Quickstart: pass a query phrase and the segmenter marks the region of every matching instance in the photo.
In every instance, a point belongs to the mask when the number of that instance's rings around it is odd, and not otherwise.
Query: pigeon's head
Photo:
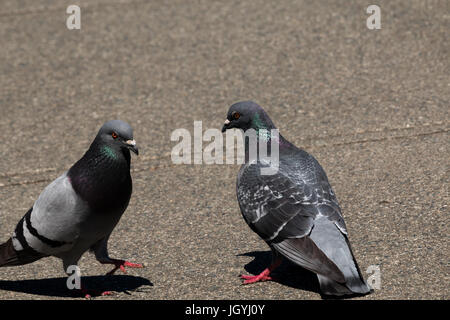
[[[133,152],[138,156],[138,148],[134,139],[133,138],[133,130],[129,124],[123,121],[119,120],[112,120],[105,123],[100,129],[97,135],[97,138],[100,138],[102,142],[119,149],[127,149]]]
[[[254,130],[265,129],[269,130],[271,129],[275,129],[275,127],[271,120],[264,110],[259,105],[252,101],[243,101],[234,104],[230,107],[225,121],[221,132],[224,132],[228,129],[235,128],[242,129],[244,132],[249,129],[256,129]]]

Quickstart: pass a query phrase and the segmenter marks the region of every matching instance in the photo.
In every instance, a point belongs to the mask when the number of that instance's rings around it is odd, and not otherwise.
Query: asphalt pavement
[[[142,155],[132,158],[133,194],[129,206],[108,243],[111,256],[145,264],[145,269],[129,269],[127,275],[103,276],[111,268],[100,264],[87,252],[80,261],[82,275],[86,277],[87,285],[113,290],[115,295],[98,299],[321,299],[314,275],[287,263],[280,268],[277,281],[242,286],[239,274],[261,272],[270,261],[270,250],[243,220],[234,193],[239,164],[174,165],[169,154],[176,143],[170,140],[173,131],[182,127],[194,133],[194,121],[202,121],[203,130],[221,127],[231,103],[251,99],[264,107],[284,137],[314,155],[324,167],[342,207],[353,249],[363,273],[369,278],[377,267],[380,272],[380,287],[373,294],[357,299],[449,299],[449,247],[450,13],[448,0],[377,1],[381,11],[381,29],[371,30],[366,26],[368,1],[180,1],[99,0],[95,1],[3,0],[0,7],[0,240],[5,242],[46,185],[70,167],[83,154],[104,121],[117,118],[131,123]],[[70,299],[61,262],[54,257],[21,267],[0,269],[0,299]],[[78,3],[81,10],[81,30],[66,28],[67,6]]]

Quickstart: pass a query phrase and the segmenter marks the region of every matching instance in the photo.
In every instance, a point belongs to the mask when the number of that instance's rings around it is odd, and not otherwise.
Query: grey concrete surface
[[[450,13],[448,1],[377,1],[381,9],[381,30],[368,30],[366,25],[368,1],[168,1],[81,1],[81,30],[66,29],[66,7],[77,1],[3,0],[0,5],[0,241],[7,240],[19,220],[48,183],[81,157],[103,121],[118,117],[132,124],[143,155],[132,159],[134,190],[130,205],[109,241],[112,256],[146,264],[145,269],[130,269],[127,275],[99,277],[110,270],[87,253],[79,263],[88,284],[102,286],[117,291],[114,296],[97,299],[320,299],[314,277],[297,267],[282,265],[279,281],[242,286],[238,274],[260,272],[270,260],[267,247],[243,222],[234,193],[238,165],[172,165],[170,133],[176,128],[185,128],[192,132],[194,120],[203,122],[203,129],[220,128],[229,105],[240,100],[253,99],[266,109],[285,137],[313,154],[325,168],[341,204],[355,254],[363,272],[371,265],[381,266],[381,288],[363,299],[449,299],[449,215]],[[20,268],[0,268],[0,299],[68,299],[61,262],[53,257]]]

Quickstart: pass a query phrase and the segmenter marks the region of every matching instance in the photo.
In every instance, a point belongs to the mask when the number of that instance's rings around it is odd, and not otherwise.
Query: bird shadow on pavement
[[[274,270],[271,275],[274,279],[273,281],[290,287],[320,294],[320,289],[316,274],[292,263],[285,259],[283,259],[281,265]],[[272,260],[272,251],[253,251],[237,255],[240,256],[246,256],[253,257],[255,258],[243,267],[249,273],[256,275],[260,273],[269,266]]]
[[[66,284],[67,280],[67,277],[61,277],[57,278],[21,280],[0,280],[0,290],[4,290],[24,293],[38,295],[56,297],[81,297],[76,292],[68,289]],[[81,279],[83,286],[88,289],[94,289],[100,291],[111,291],[114,293],[121,293],[132,294],[128,291],[135,291],[143,286],[154,286],[148,279],[129,275],[115,275],[113,276],[83,276]]]

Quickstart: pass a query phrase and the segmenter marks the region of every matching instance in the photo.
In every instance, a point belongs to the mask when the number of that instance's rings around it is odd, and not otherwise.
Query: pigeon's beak
[[[231,122],[227,119],[226,119],[222,128],[222,132],[224,132],[228,129],[230,128],[230,124]]]
[[[139,155],[139,151],[135,140],[129,140],[125,141],[125,143],[126,144],[128,149],[135,153],[137,155]]]

